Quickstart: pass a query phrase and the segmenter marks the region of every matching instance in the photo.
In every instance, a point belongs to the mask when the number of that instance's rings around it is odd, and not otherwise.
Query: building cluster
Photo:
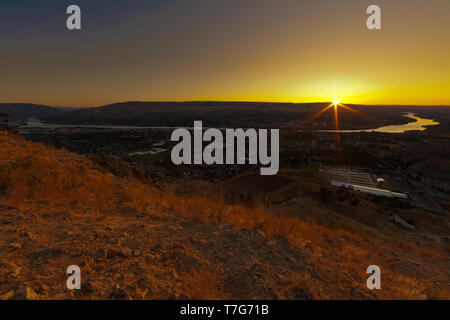
[[[408,199],[408,196],[406,194],[402,193],[393,192],[389,190],[377,188],[372,178],[368,173],[360,172],[353,171],[346,168],[340,167],[329,167],[325,169],[325,174],[329,182],[332,186],[348,188],[360,192],[373,194],[379,196],[383,196],[387,197],[396,198]],[[378,184],[384,184],[385,182],[383,178],[377,178],[376,180]]]

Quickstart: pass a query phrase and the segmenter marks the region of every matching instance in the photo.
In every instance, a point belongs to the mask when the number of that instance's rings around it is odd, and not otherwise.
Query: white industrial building
[[[408,199],[408,197],[406,194],[393,192],[388,190],[375,188],[364,186],[352,184],[336,181],[331,181],[331,185],[338,187],[342,187],[349,188],[353,190],[371,194],[393,198],[397,198]]]

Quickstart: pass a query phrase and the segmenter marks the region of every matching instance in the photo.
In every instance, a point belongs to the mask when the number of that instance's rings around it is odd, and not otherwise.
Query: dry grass
[[[122,210],[132,211],[137,213],[163,215],[181,215],[188,219],[204,222],[229,223],[239,229],[258,230],[267,239],[280,238],[299,250],[303,250],[309,253],[309,262],[315,270],[315,276],[306,273],[292,274],[285,281],[285,291],[290,292],[303,288],[305,296],[318,299],[334,297],[355,297],[354,288],[364,288],[365,269],[368,265],[377,264],[385,266],[388,290],[377,291],[370,295],[362,295],[361,298],[436,298],[449,297],[449,290],[436,290],[424,279],[403,275],[397,270],[388,270],[391,263],[390,256],[378,248],[380,243],[361,234],[341,229],[331,228],[301,221],[294,217],[280,217],[262,208],[250,209],[237,205],[228,205],[220,201],[215,201],[205,198],[183,198],[171,193],[162,192],[133,178],[121,179],[112,175],[85,158],[65,151],[47,147],[41,144],[29,143],[19,137],[6,132],[0,132],[0,190],[6,187],[6,200],[10,205],[24,210],[35,207],[35,203],[43,203],[56,210],[61,210],[76,215],[94,216],[107,213],[113,214]],[[216,270],[209,272],[205,271],[200,274],[185,274],[183,284],[178,288],[180,295],[187,293],[189,297],[198,299],[222,297],[217,289],[221,280],[220,272]],[[415,254],[445,258],[445,254],[432,249],[414,248]],[[143,288],[138,293],[145,298],[147,294]],[[336,295],[336,288],[342,295]]]

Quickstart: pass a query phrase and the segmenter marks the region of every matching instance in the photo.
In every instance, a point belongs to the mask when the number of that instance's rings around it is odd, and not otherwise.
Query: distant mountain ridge
[[[0,112],[9,114],[10,122],[22,122],[31,117],[35,117],[45,122],[55,124],[80,125],[95,125],[166,126],[170,127],[185,126],[192,126],[194,121],[201,120],[205,126],[214,127],[250,127],[269,128],[296,127],[302,129],[333,129],[334,124],[333,111],[325,112],[313,123],[312,116],[330,103],[299,103],[219,101],[158,102],[127,101],[110,104],[98,107],[86,108],[62,107],[51,107],[42,105],[22,103],[0,103]],[[441,106],[383,106],[347,105],[361,112],[357,114],[340,107],[339,116],[341,124],[341,129],[369,129],[381,126],[405,123],[409,120],[402,116],[405,112],[419,113],[423,117],[435,118],[436,112],[449,107]],[[450,119],[440,117],[441,123]],[[361,117],[361,113],[369,114],[369,117]]]
[[[62,115],[64,112],[56,108],[41,105],[26,103],[0,103],[0,113],[4,113],[8,114],[10,123],[11,122],[23,121],[30,117],[44,118],[45,117],[57,117]]]
[[[230,126],[245,127],[259,125],[268,126],[274,123],[287,123],[300,114],[306,115],[313,113],[326,104],[322,103],[299,104],[291,103],[247,102],[196,101],[188,102],[145,102],[132,101],[111,104],[99,107],[81,109],[67,113],[55,120],[59,123],[73,124],[116,125],[155,126],[192,126],[194,121],[202,120],[209,126]]]
[[[150,102],[130,101],[116,103],[94,108],[85,108],[65,113],[60,117],[49,120],[61,124],[106,125],[155,126],[166,126],[170,127],[185,126],[191,127],[196,120],[201,120],[205,126],[214,127],[271,128],[294,127],[305,129],[318,129],[317,125],[325,123],[329,125],[320,128],[334,129],[334,115],[331,110],[322,114],[313,124],[311,120],[314,114],[318,114],[320,110],[329,105],[329,102],[309,103],[252,102],[238,101],[200,101],[178,102]],[[351,112],[344,108],[339,108],[339,117],[341,124],[341,129],[368,129],[386,125],[390,125],[406,123],[408,120],[403,117],[404,112],[419,112],[423,115],[428,115],[444,107],[432,106],[428,107],[408,106],[376,106],[348,105],[361,112]],[[366,113],[370,117],[361,117],[361,113]]]

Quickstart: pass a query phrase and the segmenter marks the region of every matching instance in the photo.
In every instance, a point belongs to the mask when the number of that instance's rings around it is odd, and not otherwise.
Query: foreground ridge
[[[0,285],[0,297],[4,299],[328,299],[448,299],[450,295],[448,284],[448,248],[420,248],[398,242],[375,238],[363,232],[302,221],[295,217],[280,216],[263,208],[250,209],[204,198],[183,197],[159,189],[132,176],[119,177],[85,157],[36,143],[31,143],[10,132],[0,130],[0,278],[5,279]],[[66,268],[70,265],[79,265],[82,272],[82,290],[69,291],[66,287]],[[374,263],[382,269],[382,289],[370,291],[366,286],[366,268]]]

